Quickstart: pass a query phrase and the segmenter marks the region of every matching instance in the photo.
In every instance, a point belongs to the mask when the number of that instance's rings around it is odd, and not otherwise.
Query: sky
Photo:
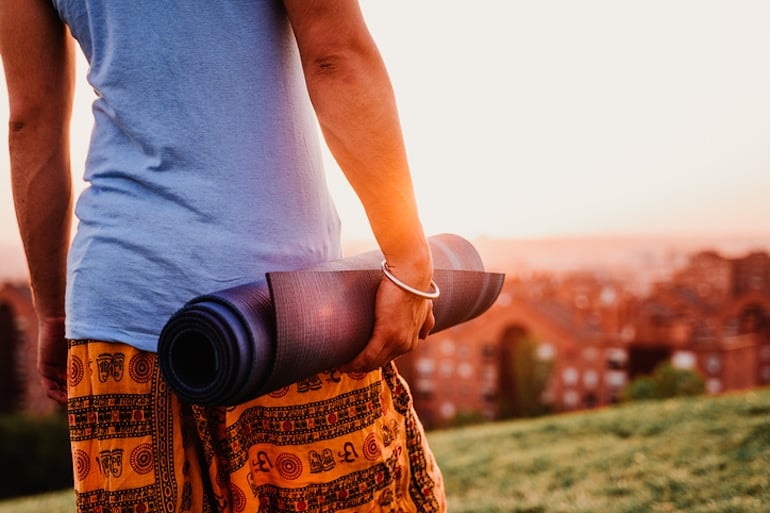
[[[656,235],[685,236],[752,236],[770,233],[770,1],[661,0],[631,1],[609,0],[481,0],[471,3],[454,0],[361,0],[364,14],[388,67],[395,90],[423,223],[427,233],[452,232],[468,237],[525,238]],[[362,209],[330,156],[326,154],[327,176],[343,222],[345,239],[371,238]],[[81,59],[73,128],[73,163],[78,191],[83,187],[79,179],[89,133],[91,93],[84,80],[85,66]],[[4,145],[0,152],[0,244],[18,240],[8,184],[8,153]],[[0,90],[0,118],[8,118],[4,85]],[[0,139],[7,139],[7,124],[1,124]]]

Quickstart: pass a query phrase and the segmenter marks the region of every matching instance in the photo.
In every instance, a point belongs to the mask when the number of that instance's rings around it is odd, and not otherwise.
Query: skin
[[[69,152],[69,129],[74,88],[74,52],[72,40],[46,1],[4,0],[0,4],[0,47],[10,102],[9,142],[12,187],[17,218],[28,263],[34,304],[39,322],[38,368],[49,397],[61,402],[66,401],[66,345],[64,337],[64,299],[66,255],[69,247],[72,197]]]
[[[66,342],[64,336],[64,302],[66,254],[69,246],[72,197],[69,152],[69,128],[74,90],[74,43],[48,0],[3,0],[0,4],[0,46],[10,103],[9,143],[12,186],[19,228],[27,259],[34,302],[40,325],[38,367],[49,396],[60,402],[66,402]],[[419,218],[393,90],[382,59],[364,21],[356,0],[287,0],[283,1],[299,47],[307,88],[327,144],[361,201],[379,245],[394,274],[417,289],[428,290],[432,274],[432,259]],[[375,308],[375,326],[371,340],[360,354],[343,367],[343,371],[370,371],[415,348],[419,338],[424,338],[434,325],[431,302],[405,292],[383,277],[378,291]]]

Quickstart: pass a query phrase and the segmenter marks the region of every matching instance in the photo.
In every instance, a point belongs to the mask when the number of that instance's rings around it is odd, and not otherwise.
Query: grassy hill
[[[444,473],[451,512],[458,513],[484,512],[551,513],[621,513],[682,511],[702,513],[770,512],[770,389],[713,398],[681,399],[625,405],[592,412],[481,426],[473,428],[432,434],[430,439]]]
[[[631,404],[596,411],[493,424],[429,433],[429,438],[444,473],[450,513],[627,513],[684,511],[695,513],[770,513],[770,388],[713,398],[706,397]],[[73,512],[72,493],[66,492],[0,503],[0,513]]]

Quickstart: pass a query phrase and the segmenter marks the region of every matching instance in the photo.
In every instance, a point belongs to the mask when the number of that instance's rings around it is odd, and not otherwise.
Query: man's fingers
[[[431,307],[428,312],[426,319],[421,328],[419,335],[419,340],[425,340],[428,336],[435,326],[435,317],[432,310],[432,301],[431,303]]]
[[[413,349],[417,343],[417,334],[413,332],[396,331],[389,327],[387,331],[382,329],[376,330],[366,347],[352,361],[340,368],[340,370],[347,372],[353,371],[358,372],[369,372],[385,365],[397,357]]]
[[[426,338],[435,325],[435,319],[432,310],[432,302],[416,298],[384,279],[378,292],[375,316],[376,318],[374,331],[365,348],[352,360],[338,369],[344,372],[366,372],[374,370],[385,365],[397,357],[414,349],[420,339]]]
[[[46,378],[42,378],[42,383],[48,397],[63,405],[67,405],[67,394],[66,383],[53,379]]]
[[[408,350],[403,344],[394,345],[381,337],[375,336],[369,342],[364,350],[355,357],[352,361],[340,369],[346,372],[368,372],[383,366],[404,352]]]

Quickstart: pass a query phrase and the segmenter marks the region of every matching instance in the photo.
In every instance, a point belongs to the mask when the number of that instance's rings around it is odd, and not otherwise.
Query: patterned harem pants
[[[68,407],[78,513],[277,512],[445,512],[445,500],[441,475],[414,412],[409,391],[392,364],[369,374],[324,373],[238,406],[215,408],[183,404],[168,388],[159,371],[155,354],[121,344],[92,341],[69,341]]]

